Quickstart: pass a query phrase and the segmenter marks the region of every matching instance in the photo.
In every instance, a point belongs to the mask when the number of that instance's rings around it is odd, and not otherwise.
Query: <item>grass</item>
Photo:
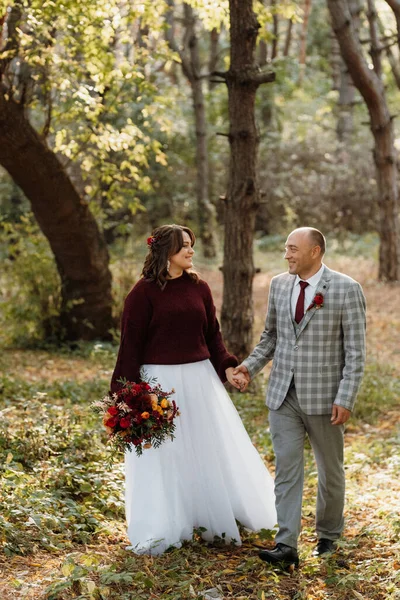
[[[397,306],[398,289],[374,282],[373,275],[376,265],[368,255],[374,241],[363,240],[358,249],[330,257],[329,266],[348,273],[361,281],[367,295],[369,360],[356,408],[346,434],[347,499],[345,536],[336,555],[322,561],[311,556],[315,543],[314,520],[317,476],[311,450],[306,448],[306,481],[303,509],[303,529],[300,542],[301,568],[293,573],[280,572],[258,560],[258,546],[271,544],[271,532],[254,533],[242,531],[243,546],[225,546],[222,539],[206,545],[195,532],[194,541],[159,557],[134,556],[124,548],[129,544],[125,533],[122,462],[107,470],[105,439],[90,403],[107,391],[116,352],[116,346],[104,344],[77,344],[67,347],[43,346],[38,349],[3,348],[0,354],[0,512],[0,597],[4,600],[73,600],[138,600],[142,599],[185,600],[203,597],[207,589],[216,588],[224,599],[259,600],[347,600],[361,598],[372,600],[399,600],[400,572],[399,516],[400,478],[398,409],[400,405],[400,355],[396,338],[400,328]],[[252,440],[273,472],[273,455],[264,400],[265,381],[260,378],[251,393],[231,395]],[[254,295],[256,312],[255,341],[262,329],[270,278],[284,268],[277,239],[256,251],[256,264],[262,270],[255,278]],[[217,306],[221,305],[221,274],[215,266],[203,264],[200,270],[212,287]],[[128,285],[129,265],[123,264],[120,288]]]
[[[337,557],[321,562],[310,555],[314,544],[313,520],[316,478],[315,467],[310,450],[306,451],[307,488],[305,492],[304,519],[301,547],[302,569],[291,575],[277,571],[257,559],[257,547],[269,542],[271,532],[257,534],[244,531],[242,547],[226,546],[219,539],[209,546],[196,534],[193,542],[160,557],[136,557],[124,550],[127,543],[124,526],[122,465],[116,465],[112,471],[105,469],[106,455],[104,437],[89,404],[107,389],[108,379],[94,377],[78,384],[75,379],[32,383],[21,377],[3,375],[1,382],[0,458],[2,466],[0,493],[0,537],[3,549],[3,574],[7,582],[0,585],[3,598],[99,599],[139,600],[143,598],[190,599],[213,587],[222,591],[224,598],[256,599],[265,598],[354,598],[353,591],[372,599],[395,599],[400,572],[396,556],[400,523],[396,509],[400,487],[388,489],[387,481],[399,480],[400,463],[396,451],[400,434],[393,421],[379,420],[396,407],[399,380],[386,368],[370,363],[361,396],[365,399],[376,393],[382,400],[378,411],[366,402],[350,427],[347,442],[349,531]],[[263,393],[256,390],[253,394],[233,394],[234,401],[254,443],[272,467],[273,454],[267,427],[267,414]],[[93,362],[93,348],[88,347],[79,360],[90,362],[92,369],[112,367],[113,352],[108,350]],[[57,370],[57,360],[64,360],[65,351],[46,355]],[[385,560],[373,552],[372,543],[384,548]],[[33,357],[34,353],[25,355],[25,369]],[[18,564],[24,564],[23,576],[18,576]],[[33,565],[46,566],[38,575]],[[11,363],[11,352],[2,361]]]

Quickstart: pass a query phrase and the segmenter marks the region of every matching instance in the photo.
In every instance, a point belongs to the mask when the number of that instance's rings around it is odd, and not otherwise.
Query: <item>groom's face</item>
[[[305,279],[312,275],[316,264],[316,259],[313,245],[312,245],[308,235],[306,232],[295,231],[288,236],[285,246],[285,253],[284,257],[288,262],[288,269],[290,274],[299,275],[300,278]]]

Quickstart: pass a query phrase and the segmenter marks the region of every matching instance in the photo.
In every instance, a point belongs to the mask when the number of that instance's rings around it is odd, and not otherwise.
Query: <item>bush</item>
[[[0,222],[0,256],[3,260],[3,268],[0,277],[0,344],[32,345],[43,339],[57,339],[61,335],[59,320],[61,301],[61,282],[48,241],[40,231],[32,215],[21,216],[19,223]]]
[[[257,229],[271,234],[282,233],[303,225],[314,226],[328,234],[337,235],[342,232],[350,232],[358,235],[370,231],[376,231],[377,213],[377,188],[370,152],[360,144],[355,144],[346,149],[326,135],[312,135],[309,131],[305,141],[289,140],[273,142],[263,151],[264,161],[269,169],[261,168],[260,183],[265,195],[257,217]]]

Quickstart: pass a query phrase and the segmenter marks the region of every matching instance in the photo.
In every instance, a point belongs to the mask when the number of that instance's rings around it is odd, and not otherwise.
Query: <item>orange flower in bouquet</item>
[[[175,424],[174,420],[179,414],[179,410],[174,400],[169,399],[176,391],[164,392],[154,379],[149,383],[145,381],[138,383],[119,380],[123,387],[115,393],[105,396],[102,400],[93,403],[92,407],[102,415],[103,422],[109,437],[109,442],[112,448],[112,457],[122,452],[135,450],[139,457],[145,449],[152,447],[157,448],[167,439],[174,439]]]

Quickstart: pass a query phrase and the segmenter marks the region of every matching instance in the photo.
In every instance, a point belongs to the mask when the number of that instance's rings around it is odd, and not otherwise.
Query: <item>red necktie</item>
[[[296,323],[300,323],[304,315],[305,292],[305,288],[310,284],[308,282],[299,280],[299,284],[301,289],[300,290],[299,296],[297,301],[295,313],[295,319]]]

